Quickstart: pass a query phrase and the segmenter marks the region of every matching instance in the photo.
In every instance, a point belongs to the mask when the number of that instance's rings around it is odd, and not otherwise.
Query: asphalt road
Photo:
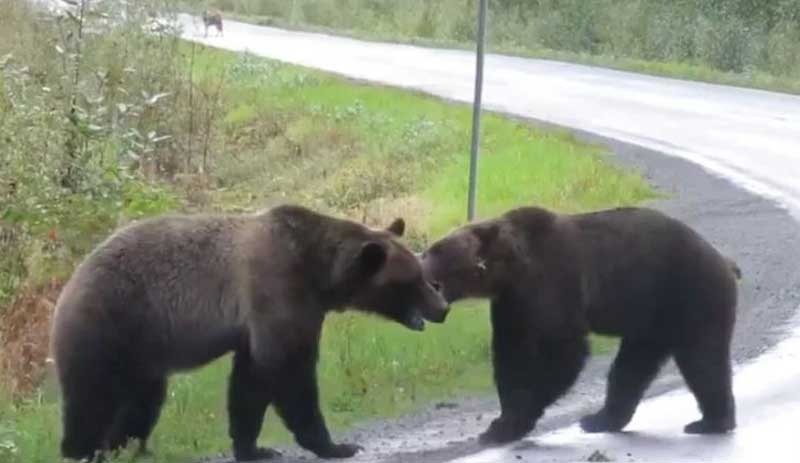
[[[734,434],[721,437],[688,436],[680,432],[683,425],[699,416],[672,364],[661,374],[625,434],[585,435],[573,425],[578,417],[600,406],[608,358],[594,358],[571,393],[550,409],[529,439],[497,449],[479,449],[473,439],[497,413],[496,399],[454,399],[445,407],[434,407],[392,422],[367,423],[341,438],[360,442],[367,449],[356,461],[408,462],[585,461],[595,451],[615,461],[724,461],[785,460],[794,457],[793,425],[800,417],[800,368],[794,356],[800,346],[800,332],[792,315],[800,303],[800,228],[794,218],[800,214],[800,97],[669,79],[548,61],[489,55],[486,61],[484,101],[487,108],[548,124],[569,127],[582,137],[605,144],[613,155],[611,161],[640,170],[659,189],[670,196],[652,205],[690,223],[739,264],[744,273],[734,351],[736,363],[735,388],[740,426]],[[230,50],[243,51],[382,84],[416,89],[450,100],[468,102],[472,99],[474,55],[469,52],[360,41],[318,34],[293,32],[226,21],[224,37],[203,38],[199,21],[181,15],[187,39]],[[285,460],[306,459],[310,454],[288,448]]]

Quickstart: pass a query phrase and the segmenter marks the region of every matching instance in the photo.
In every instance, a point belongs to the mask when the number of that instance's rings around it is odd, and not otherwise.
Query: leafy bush
[[[163,6],[154,0],[137,3],[126,8],[116,1],[82,2],[56,16],[38,13],[29,1],[5,0],[0,25],[0,136],[5,148],[0,151],[0,228],[10,245],[0,249],[0,306],[26,278],[49,273],[32,268],[32,262],[23,258],[24,253],[43,253],[37,262],[50,269],[48,261],[71,261],[122,221],[170,208],[175,203],[162,188],[139,181],[142,177],[157,178],[172,175],[189,163],[176,154],[182,151],[184,118],[175,118],[175,109],[187,95],[188,82],[182,71],[185,65],[175,30],[152,33],[141,26],[148,23],[150,9]]]
[[[491,0],[489,4],[489,44],[501,48],[539,50],[543,49],[580,54],[609,55],[618,58],[697,63],[722,71],[743,72],[747,70],[758,70],[780,76],[800,77],[796,44],[800,31],[800,0],[683,0],[667,2],[660,0]],[[476,0],[444,0],[433,2],[426,0],[271,0],[227,0],[217,4],[236,13],[269,17],[293,24],[301,23],[386,37],[431,39],[463,42],[474,40]]]

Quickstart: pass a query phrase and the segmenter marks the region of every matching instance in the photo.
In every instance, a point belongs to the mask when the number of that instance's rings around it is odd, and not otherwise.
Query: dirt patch
[[[45,374],[49,350],[50,322],[57,298],[63,285],[63,281],[54,280],[47,284],[36,288],[27,288],[19,291],[17,296],[7,308],[0,308],[0,388],[9,393],[12,397],[19,398],[33,391],[40,383]]]

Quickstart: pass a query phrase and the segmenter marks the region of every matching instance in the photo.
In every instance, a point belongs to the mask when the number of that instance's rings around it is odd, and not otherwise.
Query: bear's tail
[[[727,260],[729,267],[735,276],[737,280],[741,280],[742,274],[741,270],[734,260],[730,258],[727,258]]]

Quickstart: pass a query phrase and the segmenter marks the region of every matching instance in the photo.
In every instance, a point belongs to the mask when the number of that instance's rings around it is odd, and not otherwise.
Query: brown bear
[[[609,375],[605,403],[597,413],[584,417],[580,424],[586,432],[620,431],[628,424],[649,383],[669,356],[673,356],[702,413],[702,419],[685,426],[686,433],[722,433],[735,428],[735,408],[731,385],[730,343],[736,315],[738,266],[719,254],[706,240],[682,222],[647,208],[624,208],[563,216],[538,207],[514,209],[495,219],[463,226],[431,246],[422,256],[425,277],[441,290],[449,303],[467,297],[490,298],[494,375],[502,413],[479,438],[484,443],[503,443],[518,439],[531,431],[548,406],[568,390],[575,381],[588,356],[588,332],[621,337],[621,344]]]
[[[223,20],[222,15],[220,11],[215,9],[211,9],[203,11],[202,18],[204,25],[205,30],[204,37],[208,37],[208,30],[210,26],[215,26],[217,30],[217,35],[222,36],[223,34]]]
[[[275,456],[278,452],[255,446],[267,406],[272,403],[299,445],[324,458],[345,458],[356,454],[358,445],[333,443],[319,407],[315,368],[323,320],[328,312],[351,307],[383,316],[415,330],[423,330],[423,319],[442,323],[448,310],[445,299],[423,279],[420,261],[396,239],[404,233],[404,222],[399,218],[386,230],[373,230],[357,223],[322,215],[298,206],[281,206],[256,215],[169,216],[143,221],[122,229],[98,246],[76,270],[58,300],[53,324],[52,349],[63,397],[63,457],[80,459],[123,446],[129,439],[139,439],[141,451],[146,452],[146,441],[158,418],[170,373],[199,367],[229,352],[234,353],[228,393],[229,431],[236,460],[245,461]]]

